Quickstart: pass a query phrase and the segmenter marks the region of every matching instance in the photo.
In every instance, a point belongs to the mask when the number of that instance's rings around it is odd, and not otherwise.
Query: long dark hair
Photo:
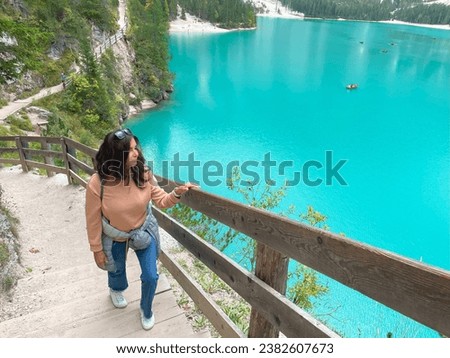
[[[95,157],[95,166],[98,174],[102,180],[111,181],[111,177],[122,180],[127,184],[129,180],[131,171],[131,178],[139,188],[144,186],[144,171],[145,159],[142,152],[138,138],[129,131],[114,130],[106,135]],[[130,142],[133,137],[136,142],[138,153],[137,165],[127,170],[128,154],[130,150]],[[117,132],[121,132],[121,136],[117,136]]]

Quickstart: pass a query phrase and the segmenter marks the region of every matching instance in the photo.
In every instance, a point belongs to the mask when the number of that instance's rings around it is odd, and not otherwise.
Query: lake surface
[[[139,115],[126,124],[141,138],[147,160],[152,160],[155,172],[177,179],[199,181],[202,189],[237,200],[243,199],[225,187],[227,167],[237,164],[249,180],[272,179],[277,188],[287,180],[292,183],[279,210],[294,204],[298,211],[305,212],[308,205],[327,216],[327,223],[334,232],[343,233],[348,237],[441,268],[450,270],[450,173],[450,31],[400,25],[360,22],[258,18],[258,30],[213,34],[172,34],[170,43],[175,90],[171,99],[156,109]],[[347,337],[384,337],[391,331],[395,337],[437,337],[437,333],[331,280],[322,276],[321,281],[329,286],[329,293],[317,303],[316,313],[326,317],[327,324]],[[351,83],[359,84],[355,91],[344,88]],[[178,173],[173,162],[178,160],[182,167]]]

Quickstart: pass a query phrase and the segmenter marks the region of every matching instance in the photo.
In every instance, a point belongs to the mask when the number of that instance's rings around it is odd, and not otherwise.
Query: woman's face
[[[127,165],[130,168],[135,166],[136,165],[137,165],[138,156],[139,154],[137,149],[136,148],[137,144],[134,138],[133,137],[130,141],[130,148],[128,156]]]

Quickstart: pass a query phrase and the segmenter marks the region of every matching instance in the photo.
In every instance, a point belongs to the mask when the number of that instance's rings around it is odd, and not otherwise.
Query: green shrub
[[[9,130],[9,135],[16,135],[20,136],[25,135],[24,131],[20,129],[20,128],[15,125],[11,124]]]
[[[56,61],[46,61],[46,62],[40,72],[43,77],[45,87],[50,87],[61,83],[61,73],[65,73],[68,74],[71,66],[76,60],[76,56],[72,51],[66,50],[60,59]]]
[[[14,285],[15,284],[15,280],[14,277],[10,276],[7,276],[3,278],[2,285],[2,289],[6,292],[10,290]]]
[[[30,97],[40,92],[40,88],[32,88],[34,89],[24,91],[17,96],[18,99],[25,99]]]
[[[12,115],[7,117],[6,122],[13,126],[25,131],[33,131],[33,126],[28,116],[26,117]]]
[[[0,243],[0,268],[3,268],[9,260],[9,251],[7,245],[4,243]]]

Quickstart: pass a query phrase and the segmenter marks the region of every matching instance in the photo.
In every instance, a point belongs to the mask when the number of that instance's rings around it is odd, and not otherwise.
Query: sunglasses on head
[[[124,139],[127,136],[125,135],[130,135],[131,137],[132,133],[131,130],[127,128],[123,129],[121,129],[116,131],[114,134],[115,137],[120,140]]]

